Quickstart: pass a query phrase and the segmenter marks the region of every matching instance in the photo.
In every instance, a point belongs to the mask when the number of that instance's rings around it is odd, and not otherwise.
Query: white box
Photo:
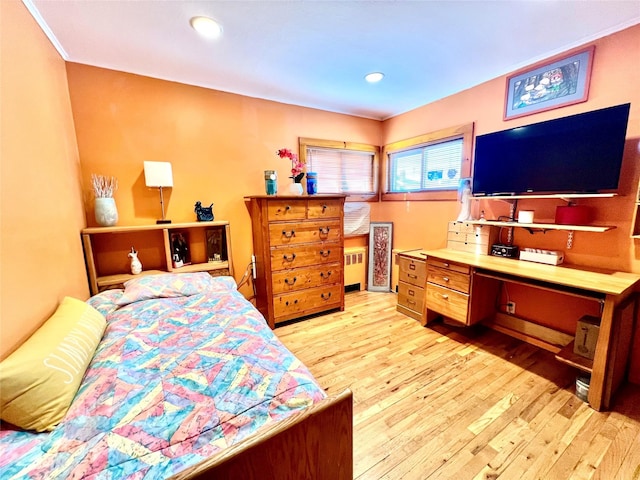
[[[547,264],[554,265],[558,265],[564,262],[564,253],[560,251],[553,251],[545,250],[535,251],[521,250],[519,256],[520,260],[530,261],[534,262]]]

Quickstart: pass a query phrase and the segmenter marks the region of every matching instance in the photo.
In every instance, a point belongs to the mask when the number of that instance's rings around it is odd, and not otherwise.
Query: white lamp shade
[[[144,170],[146,187],[173,187],[172,167],[170,162],[144,161]]]

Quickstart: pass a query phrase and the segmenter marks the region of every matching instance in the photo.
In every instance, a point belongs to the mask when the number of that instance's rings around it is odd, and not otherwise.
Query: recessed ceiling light
[[[382,80],[384,76],[384,74],[379,72],[372,72],[374,73],[370,73],[365,76],[365,80],[370,83],[374,83],[378,82]]]
[[[217,38],[221,35],[222,31],[222,27],[214,20],[208,17],[201,16],[198,16],[191,18],[190,23],[193,28],[200,34],[208,38]]]

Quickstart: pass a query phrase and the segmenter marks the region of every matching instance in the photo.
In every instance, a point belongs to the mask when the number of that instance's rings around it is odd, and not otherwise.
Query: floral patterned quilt
[[[87,301],[107,317],[107,329],[71,406],[64,419],[52,433],[37,433],[14,430],[4,426],[0,432],[0,478],[80,479],[166,478],[215,454],[252,434],[265,425],[278,421],[324,398],[324,393],[305,366],[281,344],[258,311],[235,288],[235,282],[230,277],[217,279],[216,287],[195,293],[164,295],[160,288],[158,295],[145,295],[123,302],[124,290],[108,290]]]

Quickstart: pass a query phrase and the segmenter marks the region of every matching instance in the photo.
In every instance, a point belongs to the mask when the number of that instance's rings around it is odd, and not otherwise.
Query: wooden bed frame
[[[304,411],[293,415],[201,462],[171,477],[174,480],[206,479],[229,480],[277,479],[282,480],[353,480],[353,417],[352,392],[347,389],[341,393],[327,398]]]

